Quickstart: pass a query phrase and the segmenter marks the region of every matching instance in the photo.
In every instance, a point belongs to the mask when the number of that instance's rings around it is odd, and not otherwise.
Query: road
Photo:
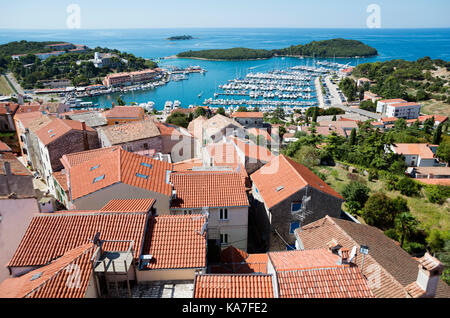
[[[6,76],[10,83],[11,84],[12,84],[14,88],[17,92],[18,94],[23,95],[24,95],[24,92],[22,88],[17,82],[13,74],[11,73],[7,73]]]

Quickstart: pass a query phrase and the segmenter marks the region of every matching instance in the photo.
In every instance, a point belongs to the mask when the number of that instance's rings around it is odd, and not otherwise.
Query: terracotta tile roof
[[[68,192],[69,190],[67,178],[67,174],[64,169],[56,172],[55,172],[52,174],[54,178],[62,188],[65,192]]]
[[[84,298],[92,271],[92,264],[90,260],[94,250],[94,246],[91,242],[67,251],[60,257],[49,264],[27,273],[20,277],[7,279],[0,284],[0,298]],[[72,266],[77,266],[77,272],[79,279],[77,279],[78,284],[75,289],[69,284],[73,271]]]
[[[30,131],[35,132],[46,125],[51,122],[54,117],[42,114],[41,112],[31,112],[29,113],[20,113],[16,114],[14,118],[19,121],[20,121],[24,128],[28,128]]]
[[[66,252],[83,244],[89,243],[94,237],[97,232],[100,232],[100,239],[105,240],[134,240],[134,257],[138,259],[140,249],[144,236],[144,232],[147,220],[147,213],[142,212],[128,213],[93,211],[73,211],[59,212],[48,214],[40,214],[33,217],[28,228],[8,266],[13,267],[24,267],[44,265],[53,260],[61,256]],[[129,244],[121,242],[108,242],[104,244],[104,249],[115,250],[126,250]]]
[[[41,141],[45,145],[47,145],[73,130],[78,130],[82,131],[83,127],[81,122],[71,120],[55,118],[53,118],[49,123],[37,130],[35,132],[37,136]],[[86,131],[91,132],[95,132],[95,130],[88,126],[84,126],[86,127]]]
[[[107,153],[78,165],[70,168],[70,178],[73,200],[107,187],[116,183],[122,183],[170,196],[172,189],[166,178],[169,171],[172,171],[172,164],[162,161],[153,159],[128,152],[119,147],[117,150]]]
[[[274,158],[274,156],[271,152],[270,150],[265,147],[256,145],[256,144],[248,140],[244,140],[239,138],[233,137],[231,137],[228,139],[235,143],[238,148],[245,156],[249,158],[253,158],[263,162],[268,162]]]
[[[160,132],[161,136],[178,136],[183,135],[177,130],[180,128],[174,125],[171,125],[164,123],[157,122],[156,124]]]
[[[39,112],[40,111],[42,106],[39,104],[35,105],[20,105],[20,106],[17,111],[16,114],[23,113],[35,112]]]
[[[394,117],[385,117],[381,118],[381,121],[384,122],[394,122],[398,120],[398,118]]]
[[[426,295],[426,291],[423,290],[417,283],[418,282],[413,282],[405,287],[405,289],[412,298],[418,298],[422,297]]]
[[[123,118],[129,119],[131,118],[142,119],[144,115],[144,110],[142,107],[136,106],[115,106],[110,110],[105,112],[104,115],[107,119],[125,119]]]
[[[296,234],[301,240],[305,249],[320,248],[328,248],[327,243],[334,239],[343,247],[351,250],[355,245],[359,251],[359,245],[366,245],[370,247],[369,254],[365,256],[363,273],[367,278],[376,271],[380,276],[371,288],[376,297],[387,298],[398,297],[402,298],[408,296],[404,288],[409,284],[416,281],[417,277],[419,263],[380,230],[374,227],[325,216],[324,218],[304,226],[301,231],[296,230]],[[450,287],[441,281],[438,285],[437,297],[450,297]],[[361,267],[362,257],[358,252],[355,260],[357,267]]]
[[[386,103],[390,104],[388,103],[405,103],[406,101],[402,99],[383,99],[385,100],[379,100],[378,102]]]
[[[97,129],[102,130],[104,134],[112,145],[115,145],[132,141],[150,138],[157,137],[161,135],[161,134],[155,122],[151,119],[147,119],[145,120],[135,121],[127,123],[104,127],[102,127]]]
[[[415,180],[425,184],[434,185],[450,186],[450,179],[446,178],[434,178],[430,179],[415,179]]]
[[[235,144],[230,142],[220,142],[218,143],[210,144],[206,146],[206,150],[213,160],[214,165],[219,166],[236,166],[243,162],[239,155],[235,147]]]
[[[256,136],[262,136],[268,141],[266,142],[271,142],[272,140],[271,136],[267,130],[265,129],[255,128],[251,128],[247,130],[249,134],[252,134]]]
[[[13,114],[14,114],[19,107],[19,104],[15,103],[7,102],[0,102],[0,115],[4,115],[8,113]],[[9,108],[9,112],[8,110]]]
[[[189,171],[184,172],[179,172],[171,174],[171,181],[176,192],[176,198],[171,201],[171,208],[179,209],[186,208],[219,207],[248,206],[249,203],[241,175],[235,172],[223,171]]]
[[[194,298],[273,298],[272,275],[257,275],[253,274],[243,275],[229,275],[207,274],[202,275],[196,275],[194,285]]]
[[[326,249],[307,249],[305,250],[286,251],[274,252],[269,252],[268,256],[275,269],[277,272],[298,270],[316,268],[333,268],[342,267],[339,263],[340,257],[337,255]]]
[[[320,191],[338,198],[343,199],[339,194],[316,175],[306,167],[283,155],[279,155],[250,176],[268,208],[271,208],[284,200],[301,189],[308,185]],[[281,186],[283,187],[281,190],[277,191]]]
[[[198,139],[199,141],[204,142],[202,141],[203,135],[202,137],[203,131],[203,124],[206,122],[207,118],[203,116],[199,116],[190,122],[187,128],[187,129],[191,135]]]
[[[361,273],[359,269],[355,267],[346,267],[342,268],[337,268],[290,271],[276,272],[278,282],[280,298],[373,298],[374,296],[368,285],[366,278]]]
[[[395,153],[399,154],[408,155],[417,155],[421,157],[423,159],[429,159],[434,158],[434,154],[428,146],[428,144],[421,143],[423,144],[418,143],[412,144],[414,143],[407,144],[409,143],[398,143],[394,145],[394,147]]]
[[[395,108],[400,107],[418,106],[421,106],[418,103],[414,102],[401,102],[403,103],[399,103],[391,104],[390,106]]]
[[[218,273],[232,273],[236,274],[240,273],[244,274],[249,273],[267,273],[268,256],[266,253],[254,254],[247,254],[246,252],[232,246],[230,246],[225,249],[221,251],[221,265],[211,265],[211,272]]]
[[[1,141],[0,142],[0,152],[10,152],[12,151],[10,147],[5,143]]]
[[[156,201],[150,198],[148,199],[114,199],[109,201],[100,211],[121,212],[148,212]]]
[[[203,166],[203,160],[199,158],[192,158],[194,159],[189,159],[175,163],[174,162],[173,167],[174,171],[188,171],[193,170],[194,167],[199,167]]]
[[[14,175],[27,176],[31,176],[31,172],[21,163],[13,153],[9,152],[4,152],[6,153],[0,153],[0,174],[6,174],[5,170],[4,169],[4,163],[7,162],[10,164],[11,173]]]
[[[434,116],[434,120],[440,123],[444,122],[448,120],[448,117],[443,115],[427,115],[423,116],[419,116],[418,119],[421,123],[422,123],[428,119],[433,118]]]
[[[263,118],[263,112],[235,112],[231,114],[232,119],[233,118]]]
[[[64,164],[66,168],[69,168],[83,163],[93,159],[98,158],[104,155],[105,154],[110,153],[120,148],[120,146],[111,146],[113,147],[102,148],[85,151],[62,155],[64,156],[60,159],[63,164]]]
[[[142,255],[152,255],[152,258],[148,264],[144,265],[144,269],[165,269],[188,268],[204,268],[206,265],[206,231],[202,236],[200,233],[205,222],[204,216],[200,215],[163,215],[152,217],[146,234]]]

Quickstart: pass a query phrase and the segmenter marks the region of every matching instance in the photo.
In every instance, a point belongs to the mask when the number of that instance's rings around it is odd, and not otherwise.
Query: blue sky
[[[450,27],[450,1],[446,0],[310,0],[161,0],[47,0],[0,0],[1,15],[0,28],[5,29],[65,29],[68,15],[66,9],[69,4],[78,4],[81,10],[81,28],[86,29],[155,28],[192,28],[237,27],[332,28],[366,28],[366,18],[371,14],[366,12],[368,5],[377,4],[381,9],[381,28],[413,28]]]

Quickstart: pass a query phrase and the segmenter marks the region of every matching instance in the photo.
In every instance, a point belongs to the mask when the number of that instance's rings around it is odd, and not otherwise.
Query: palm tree
[[[395,227],[398,233],[400,234],[401,238],[401,247],[403,248],[405,238],[409,235],[415,230],[418,223],[416,219],[414,217],[410,212],[401,212],[395,219]]]

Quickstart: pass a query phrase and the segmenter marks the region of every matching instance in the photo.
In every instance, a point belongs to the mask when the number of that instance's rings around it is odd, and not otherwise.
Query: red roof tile
[[[231,114],[232,119],[233,118],[263,118],[263,112],[235,112]]]
[[[65,154],[61,159],[62,164],[67,163],[66,168],[69,168],[73,166],[78,165],[95,158],[98,158],[107,153],[113,152],[114,151],[120,148],[120,146],[111,146],[113,147],[102,148],[85,151],[75,153]]]
[[[240,149],[245,156],[249,158],[253,158],[263,162],[268,162],[274,158],[275,156],[266,147],[260,146],[259,146],[248,140],[244,140],[239,138],[233,137],[228,138],[237,145],[238,149]]]
[[[49,214],[41,214],[34,216],[14,255],[7,266],[14,267],[20,267],[37,266],[46,264],[52,260],[61,256],[68,251],[88,242],[93,239],[96,233],[100,232],[100,239],[105,240],[134,240],[134,257],[138,258],[140,249],[144,235],[144,231],[147,219],[147,213],[126,213],[94,211],[68,211]],[[113,243],[109,242],[104,244],[104,249],[115,250],[126,250],[128,247],[128,243],[118,242]]]
[[[116,151],[112,151],[78,165],[70,168],[70,178],[72,193],[72,199],[74,200],[119,182],[147,190],[156,192],[170,196],[172,192],[172,188],[167,179],[167,173],[172,170],[172,164],[131,153],[126,151],[119,147]],[[105,176],[98,181],[94,182],[94,178]],[[146,178],[141,176],[148,176]]]
[[[374,296],[368,285],[366,278],[361,273],[357,267],[346,267],[342,268],[327,268],[308,270],[276,272],[278,282],[280,298],[373,298]]]
[[[67,180],[67,175],[64,169],[60,171],[54,172],[52,175],[65,192],[68,192],[69,190]]]
[[[306,250],[285,251],[277,252],[269,252],[268,255],[271,262],[277,272],[317,268],[327,268],[342,267],[339,263],[340,259],[339,255],[333,253],[326,249],[308,249]]]
[[[279,155],[250,176],[268,208],[273,207],[301,189],[308,185],[320,191],[338,198],[343,199],[339,194],[316,175],[306,167],[283,155]],[[281,185],[283,188],[277,191]]]
[[[422,143],[398,143],[394,145],[394,149],[397,154],[410,155],[417,155],[421,157],[423,159],[429,159],[434,158],[434,154],[428,146],[428,144]]]
[[[205,221],[205,217],[201,215],[163,215],[152,217],[146,235],[142,255],[152,255],[150,262],[143,267],[146,269],[165,269],[188,268],[204,268],[206,265],[206,232],[202,235],[200,234]]]
[[[13,114],[14,114],[19,107],[19,104],[15,103],[7,102],[0,102],[0,115],[3,115],[8,113]]]
[[[7,162],[10,164],[11,173],[14,175],[27,176],[31,176],[31,172],[21,163],[13,153],[9,152],[3,152],[5,153],[0,153],[0,174],[6,174],[5,170],[4,169],[4,163]]]
[[[91,243],[87,243],[66,252],[60,257],[49,264],[27,273],[20,277],[7,279],[0,284],[0,298],[84,298],[92,271],[92,264],[90,261],[95,246]],[[75,288],[68,284],[73,274],[72,266],[77,266],[77,278]]]
[[[5,143],[1,141],[0,142],[0,152],[10,152],[12,151],[10,147]]]
[[[247,196],[241,175],[235,172],[223,171],[187,171],[185,172],[179,172],[171,174],[171,181],[176,192],[176,199],[172,200],[171,204],[171,208],[176,208],[180,209],[185,208],[220,207],[245,206],[249,205]]]
[[[257,275],[253,274],[245,275],[225,275],[209,274],[207,275],[197,275],[195,278],[194,298],[274,298],[273,294],[272,275]]]
[[[150,198],[148,199],[114,199],[109,201],[100,211],[107,211],[114,212],[112,211],[121,212],[148,212],[156,201]]]
[[[110,110],[104,113],[105,117],[109,119],[123,118],[132,119],[134,118],[139,119],[143,119],[144,114],[144,110],[142,107],[136,106],[115,106]]]
[[[70,120],[65,119],[53,118],[48,124],[39,129],[35,132],[37,136],[45,146],[49,144],[55,140],[73,130],[83,130],[82,122]],[[95,130],[88,126],[86,126],[86,131],[95,132]]]

